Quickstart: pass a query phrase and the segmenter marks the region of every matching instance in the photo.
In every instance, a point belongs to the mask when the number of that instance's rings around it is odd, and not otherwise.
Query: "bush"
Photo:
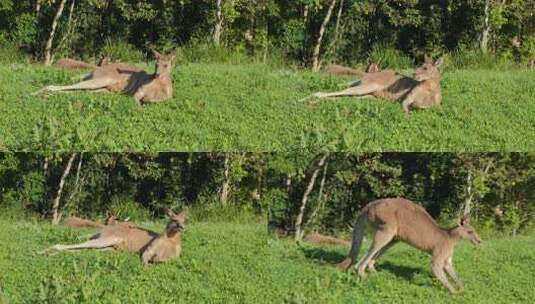
[[[451,67],[458,69],[509,69],[517,67],[512,58],[512,54],[506,52],[498,54],[491,53],[489,52],[485,53],[478,49],[472,49],[460,48],[450,54],[450,61]]]
[[[20,63],[27,62],[28,60],[26,56],[12,43],[10,42],[6,42],[2,41],[2,36],[0,36],[0,63],[3,64],[16,63]]]
[[[143,61],[144,57],[143,53],[134,46],[123,41],[116,41],[108,39],[105,44],[101,52],[102,55],[110,55],[114,60],[118,60],[130,62],[139,62]]]
[[[251,58],[247,56],[244,50],[239,47],[233,49],[217,46],[210,43],[201,43],[199,44],[193,43],[180,48],[181,60],[190,63],[214,63],[237,64],[247,63],[251,62]]]
[[[371,51],[368,56],[371,61],[377,63],[382,67],[386,67],[394,69],[405,69],[413,67],[413,62],[411,58],[401,53],[400,51],[388,46],[382,45],[375,45]]]

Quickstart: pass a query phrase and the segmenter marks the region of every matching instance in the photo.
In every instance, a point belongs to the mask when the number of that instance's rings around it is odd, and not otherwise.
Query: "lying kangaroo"
[[[149,74],[139,68],[131,66],[121,62],[108,64],[97,68],[86,76],[83,81],[73,85],[63,86],[48,86],[40,90],[35,93],[77,90],[87,90],[113,92],[121,92],[126,94],[133,95],[135,99],[139,104],[164,101],[172,97],[172,82],[171,75],[173,64],[175,57],[174,53],[166,56],[154,51],[153,52],[157,60],[156,65],[156,70],[154,74]]]
[[[165,261],[177,256],[180,254],[180,233],[184,228],[185,214],[183,213],[176,215],[170,211],[168,214],[170,220],[163,235],[170,235],[169,242],[163,242],[163,245],[159,245],[161,241],[154,242],[162,237],[157,233],[150,230],[141,228],[130,222],[119,222],[117,221],[112,224],[104,226],[99,232],[91,237],[90,240],[80,244],[68,245],[57,244],[41,252],[41,254],[48,253],[55,251],[59,252],[86,249],[101,249],[99,250],[112,249],[144,254],[144,251],[150,247],[151,257],[148,261]],[[169,249],[169,248],[171,241],[175,241],[175,251]],[[146,258],[143,258],[144,263]]]
[[[95,68],[111,64],[112,60],[110,56],[106,56],[101,59],[97,65],[92,64],[82,61],[69,58],[63,58],[59,60],[54,64],[55,66],[67,69],[95,69]]]
[[[111,225],[115,224],[119,222],[117,217],[113,215],[107,217],[104,223],[105,224],[87,219],[85,219],[74,216],[67,217],[63,222],[63,225],[74,228],[101,228],[105,226],[106,225]],[[127,218],[124,222],[128,222]]]
[[[304,241],[311,244],[322,245],[349,246],[350,246],[352,242],[345,240],[330,236],[320,234],[320,233],[315,232],[313,233],[308,234],[303,238],[303,242]]]
[[[387,70],[362,74],[361,80],[352,84],[350,88],[342,91],[327,93],[318,92],[312,95],[312,97],[323,98],[329,97],[352,96],[374,97],[387,99],[395,101],[402,101],[404,111],[408,114],[410,107],[419,108],[427,108],[441,104],[441,89],[440,85],[441,75],[438,67],[443,63],[443,59],[441,58],[433,62],[430,58],[426,58],[426,62],[414,72],[414,78],[402,75],[392,70]]]
[[[330,65],[325,68],[324,72],[329,75],[332,76],[352,75],[361,77],[366,73],[371,73],[378,72],[380,71],[379,66],[375,63],[370,63],[367,67],[365,71],[363,71],[343,66],[339,65]]]
[[[151,263],[164,262],[180,255],[181,251],[181,236],[182,232],[185,228],[185,211],[177,215],[172,210],[167,210],[167,215],[171,220],[162,234],[156,238],[152,240],[142,254],[142,260],[145,266]]]
[[[357,220],[354,230],[351,250],[348,257],[338,265],[347,271],[355,262],[360,249],[366,226],[370,226],[374,234],[372,245],[367,253],[356,266],[359,276],[364,277],[366,269],[372,272],[376,271],[374,265],[378,258],[396,243],[402,241],[432,255],[432,272],[451,293],[461,292],[463,288],[461,282],[458,278],[453,266],[452,259],[455,247],[459,240],[463,239],[471,241],[475,245],[480,244],[481,240],[470,224],[469,216],[465,215],[460,221],[457,227],[447,230],[441,229],[428,213],[421,207],[406,199],[400,198],[391,198],[373,201],[363,208]],[[444,271],[454,280],[459,289],[454,289],[445,275]]]

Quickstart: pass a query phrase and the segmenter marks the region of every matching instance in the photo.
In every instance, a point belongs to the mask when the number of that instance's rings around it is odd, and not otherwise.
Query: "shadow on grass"
[[[303,253],[306,258],[320,262],[324,262],[333,266],[343,261],[346,256],[336,251],[317,247],[315,248],[300,246],[300,249]],[[391,273],[400,278],[411,281],[414,277],[415,274],[419,273],[423,270],[420,268],[394,264],[388,261],[383,262],[379,261],[376,265],[378,272],[387,271]]]
[[[312,248],[308,247],[300,246],[300,250],[302,251],[306,258],[311,259],[317,261],[322,261],[334,265],[341,262],[345,259],[345,255],[335,251],[330,250],[326,250],[323,248],[315,247],[317,248]]]

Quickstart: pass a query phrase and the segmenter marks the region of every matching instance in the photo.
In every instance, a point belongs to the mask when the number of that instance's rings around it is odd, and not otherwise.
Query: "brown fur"
[[[182,232],[185,228],[185,213],[176,214],[170,210],[168,210],[168,216],[171,220],[163,233],[151,241],[150,243],[144,251],[142,255],[142,260],[145,266],[151,263],[159,263],[164,262],[179,256],[181,252],[181,236]]]
[[[155,74],[149,74],[141,69],[120,62],[112,63],[95,68],[92,72],[85,76],[83,81],[73,85],[63,86],[48,86],[34,93],[65,91],[78,90],[87,90],[113,92],[120,92],[125,94],[132,95],[139,104],[155,102],[160,102],[172,98],[172,84],[171,73],[175,55],[162,55],[155,51],[154,52],[157,59]]]
[[[55,66],[67,69],[94,69],[98,67],[104,66],[112,63],[111,57],[110,56],[106,56],[101,59],[97,65],[92,64],[82,61],[69,58],[63,58],[59,60],[55,63]]]
[[[41,252],[45,253],[77,250],[84,249],[113,249],[143,254],[146,248],[152,247],[151,251],[155,257],[148,261],[165,261],[180,254],[180,249],[173,251],[164,245],[162,246],[157,246],[161,241],[153,242],[162,238],[159,234],[150,230],[138,227],[135,223],[114,221],[106,225],[97,233],[90,238],[90,240],[80,244],[70,245],[65,245],[57,244]],[[169,239],[174,240],[179,247],[181,246],[180,239],[181,232],[184,226],[184,222],[178,222],[178,216],[185,217],[181,214],[171,218],[166,230],[163,235],[169,236]],[[169,241],[164,244],[169,244],[170,240]],[[171,231],[173,229],[178,231]]]
[[[339,65],[330,65],[325,68],[324,72],[329,75],[332,76],[352,76],[350,75],[358,76],[362,76],[367,73],[372,73],[380,71],[378,65],[374,63],[370,63],[367,67],[365,71],[363,71],[343,66]]]
[[[404,76],[392,70],[387,70],[364,74],[360,81],[353,83],[350,88],[342,91],[330,93],[317,92],[311,96],[320,98],[348,96],[376,97],[396,101],[401,101],[403,106],[404,111],[408,114],[411,107],[423,109],[438,105],[440,105],[442,99],[440,82],[441,76],[438,68],[444,60],[440,59],[434,62],[428,60],[420,67],[415,72],[414,77]]]
[[[355,263],[359,251],[366,226],[370,227],[373,232],[373,241],[369,251],[359,262],[356,267],[360,276],[364,276],[366,270],[375,272],[375,262],[389,248],[398,242],[402,241],[414,247],[432,255],[432,272],[451,293],[462,291],[462,285],[455,272],[452,261],[455,246],[462,238],[478,245],[481,241],[475,230],[470,226],[468,216],[463,217],[458,226],[447,230],[440,228],[430,215],[421,207],[408,200],[401,198],[391,198],[373,201],[362,210],[355,225],[351,250],[347,258],[338,265],[347,270]],[[458,286],[458,290],[454,289],[448,280],[444,272],[448,274]]]
[[[69,227],[78,228],[100,228],[104,227],[104,224],[90,220],[81,218],[75,216],[66,217],[62,224]]]
[[[351,242],[346,240],[320,234],[320,233],[315,232],[307,235],[303,238],[303,242],[304,241],[311,244],[320,245],[329,245],[346,246],[350,246]]]

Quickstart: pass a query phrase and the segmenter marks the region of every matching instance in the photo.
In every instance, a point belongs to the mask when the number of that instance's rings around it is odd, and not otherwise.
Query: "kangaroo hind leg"
[[[382,229],[376,231],[373,242],[368,252],[359,262],[357,266],[359,276],[364,277],[365,275],[365,271],[368,265],[375,255],[379,253],[381,249],[388,245],[393,239],[396,234],[387,229]]]
[[[57,86],[53,85],[45,87],[42,89],[32,94],[35,95],[45,92],[71,91],[72,90],[95,90],[102,89],[112,84],[113,80],[106,78],[102,78],[98,79],[93,79],[80,82],[76,84],[64,86]]]
[[[67,245],[58,244],[51,247],[45,250],[40,252],[40,254],[44,254],[53,251],[61,252],[62,251],[67,251],[85,249],[102,249],[111,247],[120,243],[121,240],[116,238],[96,238],[98,239],[93,239],[79,244]]]

